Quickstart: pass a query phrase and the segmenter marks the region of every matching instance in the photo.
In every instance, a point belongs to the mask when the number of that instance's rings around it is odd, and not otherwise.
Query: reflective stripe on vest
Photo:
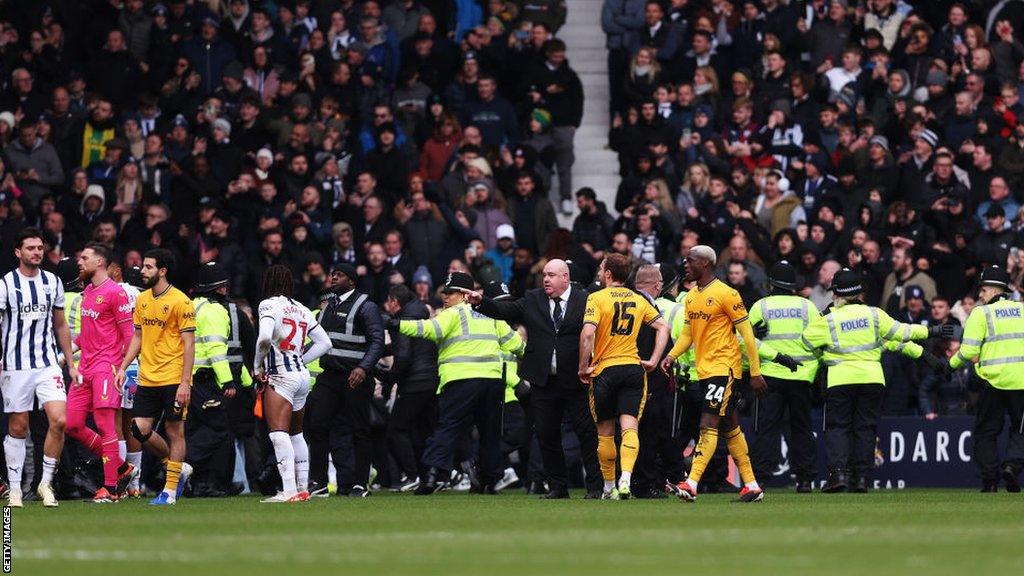
[[[1011,357],[1007,357],[992,359],[980,360],[977,365],[980,366],[985,366],[1020,363],[1024,363],[1024,356],[1015,356]]]
[[[469,341],[492,341],[502,344],[513,338],[512,333],[509,333],[503,340],[499,340],[496,334],[470,334],[469,319],[465,309],[460,308],[457,311],[459,315],[461,334],[447,338],[438,343],[438,351],[442,350],[455,343]]]
[[[73,341],[80,333],[80,328],[81,324],[80,319],[80,310],[82,299],[82,293],[76,293],[71,302],[69,315],[70,321],[70,334]]]
[[[365,335],[353,335],[355,320],[362,305],[369,297],[365,294],[360,294],[353,303],[346,318],[344,332],[329,331],[328,335],[332,342],[332,347],[344,346],[343,343],[364,344],[367,342]],[[332,355],[339,356],[337,353]],[[350,356],[340,356],[343,357],[352,357]]]
[[[235,364],[241,364],[244,360],[239,333],[239,326],[238,307],[233,303],[229,303],[228,307],[230,327],[230,336],[227,342],[228,352],[227,361],[232,364],[232,371],[236,369]]]

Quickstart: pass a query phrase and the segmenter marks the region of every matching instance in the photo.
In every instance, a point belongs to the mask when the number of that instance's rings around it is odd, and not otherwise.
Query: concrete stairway
[[[587,185],[596,191],[598,199],[604,201],[611,209],[619,181],[617,155],[606,147],[609,127],[609,95],[607,71],[607,51],[605,47],[605,36],[600,26],[602,0],[567,0],[568,11],[567,22],[557,35],[567,43],[569,63],[581,78],[585,95],[583,121],[575,137],[575,162],[573,170],[573,186],[576,190]],[[563,226],[571,227],[573,217],[558,216]]]

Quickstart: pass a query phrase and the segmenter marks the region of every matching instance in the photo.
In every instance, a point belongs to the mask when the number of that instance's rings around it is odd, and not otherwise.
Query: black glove
[[[768,327],[763,321],[759,321],[755,324],[753,324],[753,328],[754,334],[757,339],[762,340],[767,336],[768,332]]]
[[[787,368],[792,372],[796,371],[800,365],[800,362],[797,361],[790,356],[782,353],[778,353],[772,361],[778,364]]]
[[[388,314],[382,312],[382,321],[384,325],[385,329],[392,330],[398,330],[400,325],[400,320],[399,320]]]
[[[521,380],[514,388],[514,394],[517,399],[521,403],[522,403],[529,398],[531,391],[531,387],[529,383],[525,380]]]
[[[931,353],[925,352],[921,358],[926,364],[928,368],[944,376],[948,376],[952,370],[948,362],[943,359],[938,357]]]
[[[959,339],[963,333],[962,327],[954,324],[942,324],[928,327],[928,337],[940,337],[946,339]]]

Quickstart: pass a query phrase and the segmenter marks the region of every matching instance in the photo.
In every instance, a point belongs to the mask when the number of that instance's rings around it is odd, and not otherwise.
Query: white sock
[[[8,435],[3,440],[10,490],[21,493],[22,489],[22,474],[25,461],[26,443],[26,439],[22,438],[14,438]]]
[[[759,489],[759,485],[755,480],[754,482],[750,482],[745,484],[745,487],[750,490],[755,490]]]
[[[42,459],[42,474],[40,482],[42,484],[49,484],[51,483],[59,461],[55,458],[44,455]]]
[[[292,435],[290,437],[293,448],[295,463],[295,469],[296,487],[299,492],[306,491],[308,486],[309,468],[309,452],[307,443],[305,442],[303,433]]]
[[[127,442],[124,440],[118,440],[118,446],[119,456],[122,461],[126,461],[127,449]]]
[[[295,476],[295,455],[293,446],[289,434],[283,431],[274,431],[269,433],[269,437],[273,445],[278,469],[282,479],[283,493],[291,495],[297,492]]]
[[[631,480],[631,472],[626,471],[622,471],[620,475],[619,481],[619,485],[625,484],[628,486]]]
[[[134,490],[138,490],[140,485],[141,470],[142,456],[142,451],[136,452],[127,452],[124,459],[128,463],[134,466],[140,473],[130,482],[129,489]]]
[[[604,491],[607,492],[611,491],[611,490],[615,489],[615,481],[613,480],[605,480],[604,483]]]
[[[686,481],[686,482],[695,492],[697,489],[698,483],[689,477]]]

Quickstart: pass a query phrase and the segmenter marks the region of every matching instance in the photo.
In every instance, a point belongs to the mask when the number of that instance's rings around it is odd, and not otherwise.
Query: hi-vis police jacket
[[[399,325],[399,332],[406,336],[429,339],[438,345],[439,394],[449,382],[467,379],[502,379],[503,352],[521,356],[525,348],[523,340],[505,321],[495,320],[475,311],[466,302],[443,310],[430,320],[402,320]]]
[[[928,328],[922,325],[905,324],[896,321],[881,309],[863,304],[848,304],[839,308],[834,307],[826,314],[811,322],[802,334],[805,346],[812,350],[823,348],[822,359],[829,368],[827,382],[828,387],[851,384],[885,384],[880,358],[883,350],[898,351],[916,358],[921,356],[921,348],[915,344],[909,351],[904,343],[928,337]]]
[[[749,311],[750,322],[755,325],[762,321],[768,326],[768,333],[763,342],[759,342],[759,353],[768,341],[776,352],[785,354],[801,363],[795,372],[774,363],[762,364],[762,375],[787,380],[814,382],[818,368],[818,360],[815,354],[805,346],[802,336],[803,331],[814,321],[820,319],[821,315],[811,301],[799,296],[778,294],[768,296],[755,303]]]
[[[975,366],[976,373],[995,388],[1005,390],[1024,390],[1024,304],[1006,299],[1000,299],[989,304],[976,306],[971,312],[967,320],[960,349],[950,360],[950,365],[955,369],[959,368],[969,361],[976,359]]]

